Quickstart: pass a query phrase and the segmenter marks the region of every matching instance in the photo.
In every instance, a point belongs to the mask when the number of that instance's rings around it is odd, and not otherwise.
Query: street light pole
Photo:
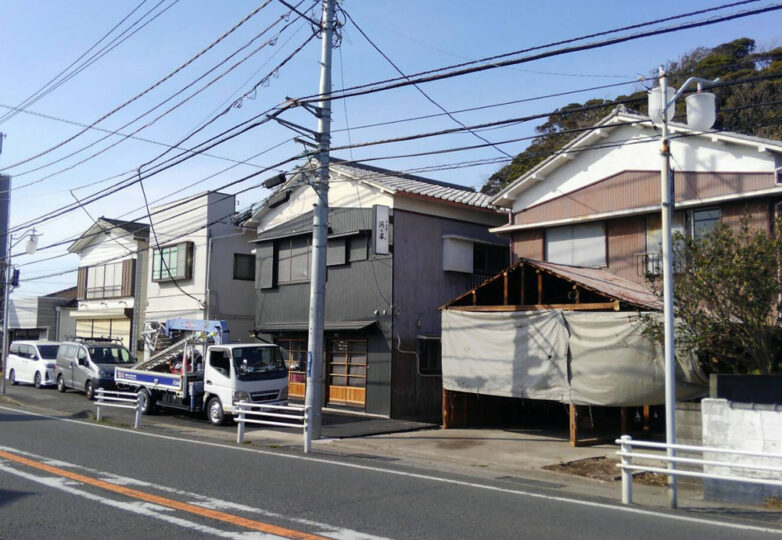
[[[715,98],[713,94],[701,92],[703,86],[715,84],[719,79],[711,81],[693,77],[687,79],[680,89],[669,98],[669,93],[674,90],[668,88],[666,71],[659,67],[660,97],[656,97],[654,91],[649,94],[649,116],[654,120],[659,120],[662,126],[661,145],[661,213],[664,339],[665,407],[667,453],[668,457],[668,469],[672,471],[676,470],[676,463],[671,458],[675,458],[676,450],[670,446],[676,444],[675,415],[676,393],[676,374],[673,277],[672,219],[675,199],[673,173],[670,166],[669,117],[674,115],[676,101],[693,82],[698,84],[698,92],[687,97],[687,120],[689,127],[701,131],[711,128],[716,118]],[[671,508],[677,508],[677,476],[671,473],[668,478],[668,497]]]
[[[317,170],[312,186],[316,194],[316,202],[313,214],[313,233],[309,315],[305,407],[309,409],[310,437],[316,440],[320,438],[321,432],[323,372],[322,367],[324,332],[325,294],[327,265],[326,267],[329,204],[328,199],[330,130],[331,120],[331,101],[322,97],[317,108],[318,130]],[[322,45],[321,72],[319,91],[321,96],[327,96],[331,91],[331,74],[332,40],[334,17],[334,0],[323,0],[323,9],[321,23]]]
[[[11,261],[11,251],[23,238],[28,238],[26,252],[31,255],[36,252],[38,236],[34,229],[26,231],[16,239],[8,232],[6,247],[7,247],[4,272],[4,283],[3,324],[3,330],[2,345],[3,359],[2,394],[6,394],[7,366],[9,321],[9,300],[10,290],[13,279],[13,267]],[[8,185],[10,199],[10,179]],[[10,212],[10,203],[8,211]]]

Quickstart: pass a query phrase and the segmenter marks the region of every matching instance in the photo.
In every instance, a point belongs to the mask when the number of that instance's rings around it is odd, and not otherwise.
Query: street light
[[[11,262],[11,252],[14,247],[20,243],[23,239],[27,238],[27,242],[25,246],[25,250],[28,255],[34,254],[37,249],[39,234],[36,234],[35,227],[31,230],[26,231],[16,238],[11,234],[8,235],[7,249],[6,256],[5,267],[3,315],[3,326],[2,349],[3,357],[2,395],[6,393],[8,341],[9,297],[9,291],[13,281],[14,271]]]
[[[673,273],[671,223],[674,200],[674,184],[670,167],[669,118],[674,115],[676,101],[690,85],[697,84],[698,92],[687,97],[687,123],[690,128],[700,131],[710,129],[716,118],[716,100],[714,94],[702,92],[703,87],[715,84],[719,79],[711,81],[694,77],[687,79],[678,91],[668,87],[666,73],[663,67],[659,67],[660,86],[653,88],[648,97],[648,105],[649,115],[653,122],[662,123],[661,148],[661,214],[663,274],[665,387],[666,427],[666,442],[669,446],[667,450],[668,458],[676,457],[676,451],[670,446],[676,443],[675,422],[675,405],[676,399],[675,378],[674,327],[673,298]],[[672,508],[677,508],[677,480],[675,475],[671,474],[668,481],[669,489],[669,503]],[[669,458],[668,470],[674,470],[677,464]]]

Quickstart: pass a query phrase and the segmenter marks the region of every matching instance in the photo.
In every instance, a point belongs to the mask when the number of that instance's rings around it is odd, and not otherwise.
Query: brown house
[[[491,230],[512,237],[512,259],[527,258],[563,264],[602,268],[625,279],[641,283],[646,273],[659,269],[660,237],[660,133],[647,117],[617,110],[552,156],[510,184],[493,199],[492,204],[511,209],[511,223]],[[782,199],[782,142],[725,132],[695,132],[684,125],[672,124],[671,147],[675,189],[674,229],[695,237],[705,233],[719,221],[735,222],[748,213],[754,226],[770,230]]]

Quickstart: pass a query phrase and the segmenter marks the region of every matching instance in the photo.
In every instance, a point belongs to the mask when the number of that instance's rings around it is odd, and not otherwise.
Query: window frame
[[[605,221],[594,221],[592,222],[582,223],[546,228],[544,236],[544,244],[545,260],[552,263],[591,268],[607,268],[609,259],[608,246],[608,240]],[[582,254],[590,250],[583,248],[585,237],[577,237],[577,231],[585,231],[590,227],[594,227],[598,225],[601,231],[601,236],[593,236],[595,245],[600,241],[600,259],[599,264],[589,260],[584,260],[580,257],[576,257],[577,254]],[[551,243],[563,243],[568,242],[567,252],[569,253],[569,261],[564,261],[555,256],[556,260],[552,260]],[[554,238],[550,236],[556,231],[568,231],[570,237]],[[575,250],[577,243],[581,249],[579,251]],[[590,256],[594,257],[594,253]]]
[[[193,241],[186,241],[173,244],[163,245],[152,250],[151,273],[151,282],[160,283],[188,280],[192,278],[193,268]],[[162,264],[162,259],[166,250],[175,250],[177,264],[176,273],[172,275],[170,266]],[[184,266],[181,274],[179,267],[180,250],[184,250]],[[160,256],[159,267],[155,265]],[[169,275],[163,277],[164,272]]]
[[[85,287],[85,299],[91,300],[96,299],[123,297],[123,277],[124,261],[117,262],[109,263],[87,267],[87,275]],[[106,277],[111,266],[111,284],[107,284]],[[97,283],[97,276],[100,276],[100,284]]]
[[[255,281],[256,263],[256,258],[254,254],[234,253],[233,276],[233,280],[250,281]],[[249,263],[250,276],[240,276],[238,272],[239,262],[244,257]]]
[[[293,236],[280,239],[275,242],[275,265],[276,285],[303,283],[309,282],[311,278],[312,244],[312,239],[311,235],[301,235],[299,236]],[[295,249],[302,250],[302,246],[294,246],[294,242],[303,240],[306,242],[306,278],[294,279],[294,261],[295,257],[301,257],[304,253],[296,253]],[[283,267],[281,265],[282,261],[287,261],[287,276],[282,271]],[[283,244],[287,244],[286,252],[287,256],[283,257]]]
[[[442,343],[440,337],[428,336],[418,336],[418,371],[421,376],[442,376]],[[424,364],[425,355],[428,359],[432,353],[425,354],[431,347],[436,345],[439,353],[436,363],[434,362],[435,367],[431,367],[432,362],[427,362],[426,367]]]
[[[717,206],[712,206],[710,207],[697,208],[690,210],[688,217],[689,217],[688,232],[692,239],[697,240],[702,238],[713,230],[722,220],[722,208]],[[708,220],[700,220],[700,223],[704,223],[711,222],[712,224],[707,231],[696,234],[696,214],[714,213],[712,212],[718,212],[716,219]]]

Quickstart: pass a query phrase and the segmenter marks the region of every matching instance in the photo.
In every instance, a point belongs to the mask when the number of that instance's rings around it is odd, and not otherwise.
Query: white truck
[[[149,414],[158,406],[196,412],[205,411],[209,421],[216,425],[223,424],[231,414],[234,404],[242,401],[280,405],[286,405],[288,400],[288,386],[287,369],[278,345],[257,343],[219,343],[208,345],[199,337],[188,337],[176,343],[145,361],[130,367],[116,367],[114,376],[117,387],[130,388],[139,393],[143,414]]]

